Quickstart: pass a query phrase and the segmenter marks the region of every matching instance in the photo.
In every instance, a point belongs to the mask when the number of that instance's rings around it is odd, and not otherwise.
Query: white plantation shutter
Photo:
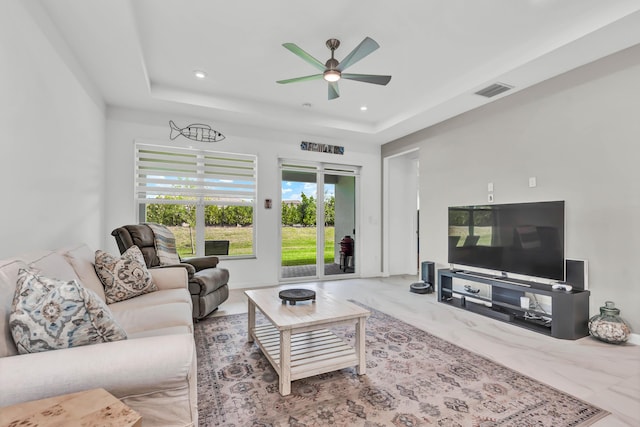
[[[191,204],[198,201],[208,204],[253,206],[256,199],[256,156],[218,152],[204,150],[136,143],[135,150],[135,173],[136,197],[139,202],[156,203]],[[164,201],[162,196],[182,196],[181,200],[172,199]]]

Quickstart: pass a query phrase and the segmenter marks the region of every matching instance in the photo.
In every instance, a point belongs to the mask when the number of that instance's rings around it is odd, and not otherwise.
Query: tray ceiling
[[[203,0],[40,0],[46,15],[109,107],[178,114],[327,137],[368,142],[379,145],[516,92],[527,87],[640,42],[640,2],[633,0],[546,0],[350,1],[326,0],[322,2],[283,0],[240,2],[218,2]],[[335,58],[341,59],[368,35],[379,43],[380,48],[350,68],[348,72],[393,75],[387,87],[341,80],[339,99],[327,100],[327,84],[322,80],[284,85],[275,84],[276,80],[313,74],[318,71],[281,46],[291,41],[324,63],[331,55],[324,42],[331,37],[342,41]],[[474,93],[497,82],[514,88],[489,99]],[[206,71],[206,79],[194,78],[194,70]]]

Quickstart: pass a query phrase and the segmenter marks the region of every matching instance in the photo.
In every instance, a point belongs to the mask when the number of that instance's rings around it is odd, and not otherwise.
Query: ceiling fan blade
[[[325,71],[326,68],[324,64],[313,57],[309,54],[293,43],[285,43],[281,45],[310,64],[321,71]]]
[[[328,99],[331,100],[339,97],[339,90],[337,82],[329,82],[328,85]]]
[[[341,76],[342,78],[352,80],[381,85],[386,85],[390,81],[392,76],[382,75],[355,74],[347,73],[342,73]]]
[[[316,75],[312,75],[294,78],[282,80],[277,81],[277,83],[282,84],[292,83],[299,82],[314,80],[321,79],[323,76],[323,74],[314,74]]]
[[[368,55],[374,51],[379,48],[379,44],[372,39],[367,36],[355,49],[340,62],[337,68],[339,71],[343,71],[348,67],[354,64]]]

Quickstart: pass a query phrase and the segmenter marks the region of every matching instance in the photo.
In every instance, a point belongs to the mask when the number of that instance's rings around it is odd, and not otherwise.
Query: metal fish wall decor
[[[170,139],[173,140],[181,135],[191,140],[203,142],[218,142],[224,140],[225,136],[221,133],[212,129],[209,125],[203,124],[191,124],[181,129],[170,119]]]

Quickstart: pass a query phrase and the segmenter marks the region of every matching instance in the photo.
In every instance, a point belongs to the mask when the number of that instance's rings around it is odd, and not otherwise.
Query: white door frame
[[[382,271],[383,278],[390,276],[390,252],[395,249],[391,247],[391,234],[394,230],[391,230],[390,207],[391,194],[390,183],[392,177],[396,171],[392,170],[390,164],[390,160],[399,157],[405,157],[418,158],[419,152],[419,148],[414,148],[383,158],[382,183]],[[417,259],[418,250],[416,242],[418,237],[414,232],[411,236],[406,236],[411,246],[411,256],[413,260]],[[410,207],[413,210],[416,206],[416,200],[417,194],[411,196],[411,200],[403,200],[403,204]],[[416,176],[417,184],[418,194],[419,192],[419,180]],[[417,218],[413,221],[418,222]]]
[[[314,162],[279,158],[279,185],[282,186],[282,170],[295,170],[295,166],[301,166],[300,171],[316,173],[316,186],[317,194],[323,197],[316,197],[316,223],[323,227],[316,226],[316,275],[293,278],[282,278],[282,268],[279,269],[278,277],[280,282],[323,279],[327,277],[324,273],[324,190],[324,178],[326,174],[335,175],[353,176],[355,180],[355,225],[356,235],[359,235],[360,223],[360,166],[336,164],[325,162]],[[359,240],[356,237],[354,251],[354,273],[344,275],[349,278],[359,275],[359,265],[358,258],[360,251]],[[282,266],[282,220],[280,207],[278,214],[278,237],[279,247],[278,262],[280,267]],[[282,206],[282,191],[278,191],[278,206]],[[330,277],[337,279],[342,278],[343,275],[334,275]],[[284,167],[285,163],[291,167]]]

